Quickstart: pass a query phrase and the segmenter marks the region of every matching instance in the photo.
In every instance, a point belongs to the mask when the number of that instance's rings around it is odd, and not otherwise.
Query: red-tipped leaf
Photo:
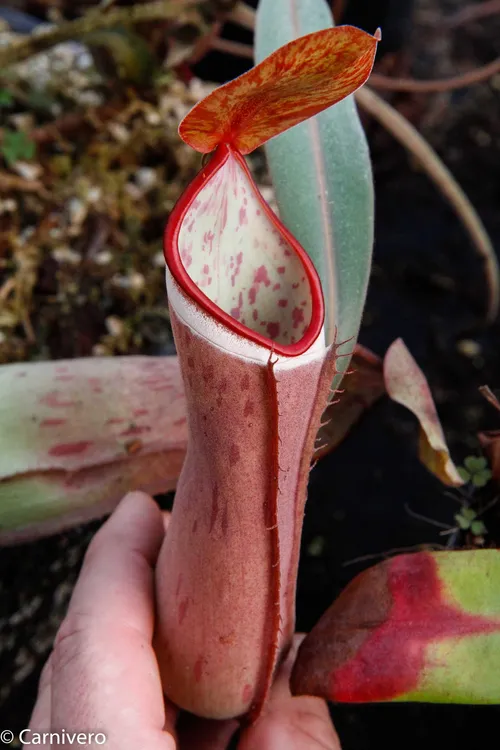
[[[498,703],[500,698],[500,553],[497,549],[480,551],[423,553],[402,555],[382,563],[362,573],[351,582],[302,643],[292,674],[292,691],[296,694],[310,694],[341,702],[422,701],[427,702]]]

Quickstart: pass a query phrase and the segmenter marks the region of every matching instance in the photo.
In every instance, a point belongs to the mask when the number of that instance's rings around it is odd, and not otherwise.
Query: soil
[[[403,150],[378,125],[366,122],[373,157],[377,200],[376,241],[372,278],[359,341],[381,355],[395,338],[402,337],[426,374],[433,392],[451,451],[457,462],[479,451],[477,431],[499,427],[498,415],[480,395],[477,388],[484,384],[500,388],[500,323],[484,327],[485,280],[480,261],[451,209]],[[416,459],[416,421],[403,409],[383,399],[371,410],[335,452],[321,460],[311,475],[298,586],[298,629],[308,631],[346,583],[357,573],[398,549],[409,550],[427,544],[447,544],[437,527],[411,516],[406,508],[452,526],[458,505]],[[99,521],[66,533],[16,548],[0,550],[0,724],[18,731],[25,727],[34,701],[38,677],[70,595],[86,548]],[[500,246],[499,183],[500,153],[500,104],[499,79],[447,94],[398,94],[390,100],[416,124],[454,172],[481,215],[496,247]],[[453,747],[458,750],[484,744],[499,733],[500,707],[479,707],[388,704],[365,706],[332,706],[332,714],[345,750],[397,749]],[[418,0],[408,43],[390,62],[396,74],[427,78],[446,76],[484,64],[500,54],[500,15],[450,30],[439,21],[469,4],[461,0]],[[485,514],[486,546],[500,545],[500,502]],[[476,493],[477,504],[491,502],[496,492],[488,487]],[[466,535],[454,539],[457,548],[473,544]]]

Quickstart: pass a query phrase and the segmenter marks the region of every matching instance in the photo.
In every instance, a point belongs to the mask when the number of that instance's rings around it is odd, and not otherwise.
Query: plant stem
[[[199,0],[153,0],[155,1],[128,7],[120,7],[89,12],[80,18],[63,23],[55,28],[30,36],[18,43],[12,44],[5,48],[0,50],[0,76],[6,67],[19,63],[58,44],[83,37],[88,33],[117,26],[130,26],[139,23],[160,20],[175,19],[184,8],[201,4]]]
[[[445,79],[427,80],[420,80],[409,78],[394,78],[378,73],[372,73],[369,80],[371,86],[377,89],[391,91],[400,91],[418,93],[433,93],[451,91],[469,86],[489,79],[500,72],[500,58],[496,58],[492,62],[462,74]]]
[[[445,24],[450,28],[456,28],[462,25],[500,13],[500,0],[486,0],[485,2],[481,2],[471,5],[469,5],[450,16],[445,20]]]

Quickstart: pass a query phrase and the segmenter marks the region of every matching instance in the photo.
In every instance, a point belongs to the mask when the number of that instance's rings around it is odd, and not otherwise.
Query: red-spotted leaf
[[[354,27],[344,26],[326,29],[295,39],[277,50],[245,74],[216,89],[189,112],[180,125],[179,132],[183,140],[199,152],[208,153],[221,144],[227,144],[243,154],[248,154],[271,138],[333,105],[358,89],[369,77],[373,64],[379,35],[372,36]]]
[[[384,359],[384,377],[387,393],[395,401],[403,405],[415,414],[420,424],[419,456],[424,465],[445,484],[451,486],[460,486],[464,483],[457,470],[450,456],[443,432],[426,378],[401,339],[397,339],[389,348]]]
[[[309,694],[340,702],[419,701],[429,702],[500,703],[500,550],[456,552],[420,553],[395,557],[362,573],[351,582],[302,643],[293,671],[291,684],[294,694]]]
[[[6,365],[0,368],[0,517],[0,542],[13,541],[49,532],[110,510],[128,489],[141,489],[156,493],[174,488],[185,455],[187,439],[186,407],[179,367],[176,357],[117,357]]]

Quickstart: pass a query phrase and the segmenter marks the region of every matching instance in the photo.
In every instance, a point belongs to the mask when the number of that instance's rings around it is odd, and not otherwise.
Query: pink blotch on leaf
[[[304,322],[304,311],[299,307],[295,307],[292,313],[293,328],[295,329],[298,328],[299,324],[303,322]]]
[[[211,364],[210,365],[206,365],[202,366],[202,377],[205,383],[207,383],[213,380],[214,376],[214,366],[215,365]]]
[[[77,442],[57,444],[51,447],[48,452],[50,456],[57,457],[64,457],[78,455],[84,452],[92,445],[92,441],[77,441]]]
[[[258,284],[259,283],[264,283],[265,287],[270,286],[271,282],[269,278],[267,268],[262,264],[256,271],[254,277],[254,282]]]
[[[181,625],[186,616],[189,604],[189,600],[186,596],[180,603],[178,609],[178,624]]]
[[[65,419],[61,419],[55,418],[51,419],[49,418],[41,421],[39,426],[42,427],[48,427],[59,426],[64,424],[68,421]]]
[[[194,677],[196,682],[199,683],[202,677],[204,660],[204,659],[202,655],[200,655],[195,663],[194,668]]]
[[[244,225],[248,224],[247,214],[246,209],[243,205],[239,211],[239,222],[240,226],[244,226]]]
[[[219,500],[219,491],[217,483],[214,483],[212,490],[212,502],[210,523],[209,532],[212,532],[216,522],[219,511],[218,498]]]
[[[226,537],[228,532],[229,527],[228,508],[227,504],[225,504],[223,510],[223,512],[221,520],[221,530],[224,537]]]
[[[182,584],[182,580],[183,578],[182,573],[180,573],[178,578],[175,595],[177,597],[179,596]]]
[[[47,406],[51,408],[65,408],[74,406],[78,405],[76,401],[66,398],[57,391],[53,391],[48,393],[44,396],[40,398],[39,403],[43,405]]]
[[[246,401],[244,408],[244,416],[246,417],[250,416],[254,414],[254,404],[250,399]]]
[[[229,455],[228,457],[230,466],[234,466],[239,462],[240,458],[240,450],[238,446],[234,443],[232,443],[229,450]]]
[[[239,294],[238,303],[238,307],[234,308],[232,308],[230,312],[231,316],[237,320],[240,318],[243,305],[243,295],[241,291]]]
[[[271,339],[275,339],[279,336],[280,330],[280,324],[277,322],[269,322],[266,329],[268,334]]]
[[[137,436],[151,431],[151,426],[146,426],[132,425],[120,433],[119,434],[120,437],[124,437]]]

